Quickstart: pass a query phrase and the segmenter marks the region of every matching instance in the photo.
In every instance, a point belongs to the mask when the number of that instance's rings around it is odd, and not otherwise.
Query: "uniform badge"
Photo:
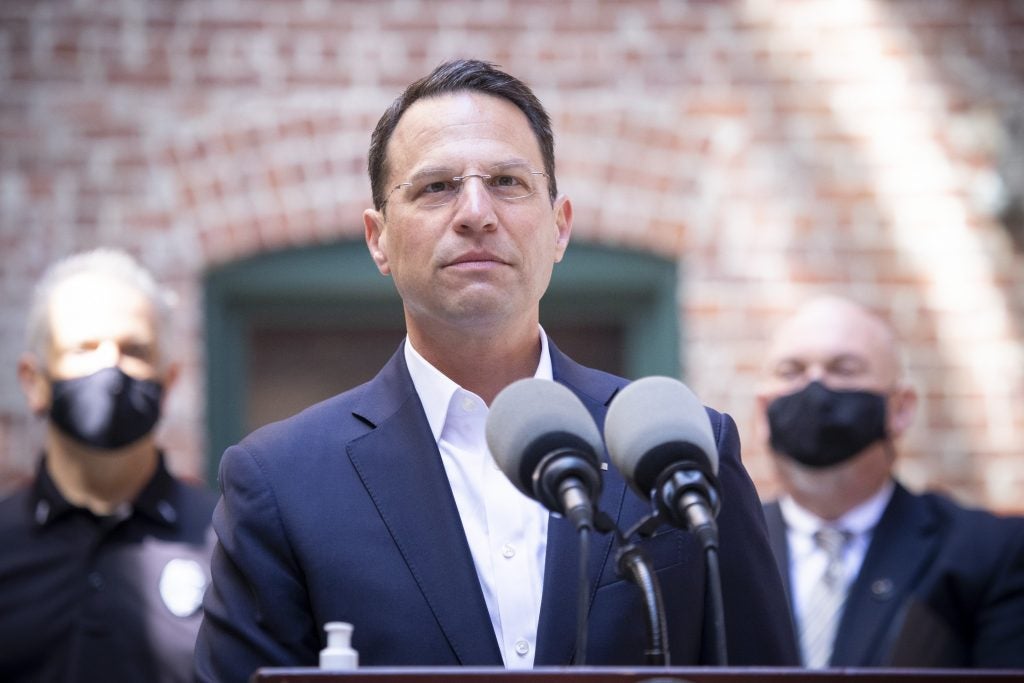
[[[201,565],[195,560],[183,558],[176,558],[169,561],[163,569],[159,584],[159,590],[163,601],[172,614],[179,617],[186,617],[195,613],[200,608],[207,583],[206,574]]]

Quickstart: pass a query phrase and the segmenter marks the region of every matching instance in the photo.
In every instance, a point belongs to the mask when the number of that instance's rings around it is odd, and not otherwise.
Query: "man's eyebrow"
[[[804,361],[797,357],[788,356],[777,359],[770,367],[776,370],[784,367],[795,366],[803,366],[807,364]]]
[[[431,177],[444,174],[453,176],[457,173],[454,169],[444,166],[427,166],[416,171],[409,177],[409,181],[415,181],[421,178],[427,177]]]
[[[849,363],[853,363],[868,367],[870,363],[867,357],[857,353],[846,352],[837,355],[829,359],[829,364]]]
[[[488,170],[501,170],[511,168],[528,168],[532,165],[525,159],[519,158],[516,158],[505,161],[496,163],[490,166]]]
[[[428,166],[417,170],[409,177],[409,181],[415,181],[425,177],[433,177],[439,175],[450,175],[453,177],[459,172],[451,166]],[[532,167],[529,161],[523,158],[513,158],[503,161],[494,163],[488,166],[484,167],[487,171],[495,172],[512,168],[530,168]]]

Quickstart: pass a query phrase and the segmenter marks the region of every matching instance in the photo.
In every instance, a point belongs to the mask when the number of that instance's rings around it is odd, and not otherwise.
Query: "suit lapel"
[[[839,627],[832,664],[839,666],[865,666],[881,664],[886,656],[891,635],[897,627],[901,609],[910,596],[917,578],[938,550],[939,540],[936,523],[925,507],[902,486],[897,485],[892,498],[875,530],[861,569],[851,588]]]
[[[348,454],[361,480],[457,658],[462,665],[500,665],[502,660],[457,509],[442,462],[420,402],[408,374],[401,347],[373,382],[355,414],[373,427],[372,431],[348,444]]]
[[[769,537],[769,542],[786,594],[788,603],[793,611],[791,576],[786,526],[777,500],[764,505],[764,514]]]
[[[552,515],[549,519],[545,571],[537,641],[536,666],[566,665],[571,662],[575,648],[579,542],[575,528],[568,520]],[[594,371],[583,368],[561,353],[549,339],[554,379],[572,390],[592,414],[598,427],[602,428],[607,408],[619,385]],[[590,594],[585,598],[592,603],[603,568],[612,549],[613,538],[611,534],[591,533],[588,565]],[[618,521],[625,492],[625,482],[611,469],[602,473],[602,492],[598,507]],[[608,462],[607,453],[601,453],[602,462]]]

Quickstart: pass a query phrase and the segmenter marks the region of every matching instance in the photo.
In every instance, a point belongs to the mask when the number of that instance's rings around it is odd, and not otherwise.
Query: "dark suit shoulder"
[[[586,397],[599,404],[608,405],[622,388],[630,384],[632,380],[602,370],[581,365],[560,351],[549,338],[555,380],[573,389],[577,395]],[[728,428],[724,414],[712,408],[705,406],[712,426],[716,442],[720,442],[726,435]]]
[[[885,545],[901,548],[920,564],[920,575],[912,583],[913,598],[907,602],[917,620],[911,628],[909,619],[903,631],[921,630],[921,622],[943,623],[947,641],[956,645],[954,664],[995,668],[1024,666],[1024,629],[1020,617],[1024,609],[1024,518],[998,515],[985,510],[966,507],[939,493],[911,494],[899,486],[879,528],[872,546],[884,539]],[[881,546],[874,555],[902,566],[911,559],[895,551],[885,552]],[[892,662],[903,663],[917,661],[900,658],[902,641],[893,646]]]
[[[967,507],[940,493],[929,492],[916,495],[916,499],[938,528],[938,533],[947,539],[947,543],[957,546],[963,545],[976,560],[991,559],[1009,554],[1024,557],[1024,517],[999,515],[984,509]]]
[[[357,410],[369,393],[369,383],[356,387],[314,404],[287,418],[259,427],[239,442],[238,446],[244,450],[263,450],[281,453],[298,453],[303,450],[342,447],[346,442],[370,429],[373,425],[360,417]]]
[[[1024,523],[1024,517],[1007,515],[1000,515],[985,509],[966,506],[941,493],[929,491],[915,495],[936,514],[958,523],[1001,526],[1011,529]]]
[[[352,439],[365,433],[392,415],[406,402],[418,398],[404,361],[404,343],[398,348],[389,361],[373,379],[315,404],[290,417],[258,428],[238,444],[243,449],[266,449],[290,453],[297,449],[305,450],[336,449]]]

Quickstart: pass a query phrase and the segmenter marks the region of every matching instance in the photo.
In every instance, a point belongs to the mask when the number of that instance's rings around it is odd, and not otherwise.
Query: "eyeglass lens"
[[[452,203],[460,193],[466,182],[474,178],[479,179],[493,198],[504,201],[512,201],[525,199],[535,194],[544,173],[525,170],[508,170],[492,174],[467,174],[460,176],[427,175],[419,178],[412,182],[403,183],[395,187],[391,196],[400,198],[404,201],[423,208],[443,206]]]

